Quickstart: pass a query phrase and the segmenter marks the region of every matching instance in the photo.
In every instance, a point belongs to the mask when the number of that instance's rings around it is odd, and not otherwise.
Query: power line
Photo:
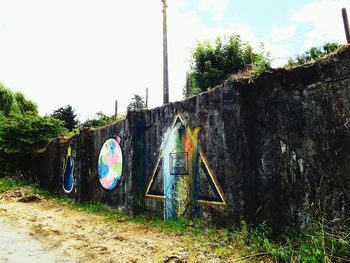
[[[285,42],[293,40],[298,39],[302,36],[303,36],[307,33],[311,32],[314,28],[310,28],[294,36],[287,39],[282,40],[278,41],[275,41],[278,43]]]

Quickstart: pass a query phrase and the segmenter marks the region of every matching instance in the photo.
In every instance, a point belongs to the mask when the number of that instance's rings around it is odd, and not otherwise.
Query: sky
[[[40,115],[51,114],[54,110],[69,104],[74,108],[80,120],[94,117],[95,113],[100,112],[110,115],[114,114],[115,100],[118,100],[118,113],[124,113],[134,94],[145,96],[145,88],[149,88],[149,109],[162,105],[163,74],[162,33],[162,4],[160,0],[0,0],[0,82],[14,91],[19,91],[38,104]],[[266,50],[271,53],[273,67],[283,66],[289,58],[314,46],[321,46],[328,41],[346,42],[340,8],[346,7],[350,17],[350,0],[167,0],[168,10],[169,92],[171,101],[182,100],[182,91],[190,65],[191,50],[195,47],[197,41],[212,40],[219,36],[240,35],[243,41],[247,41],[257,50],[262,42]]]

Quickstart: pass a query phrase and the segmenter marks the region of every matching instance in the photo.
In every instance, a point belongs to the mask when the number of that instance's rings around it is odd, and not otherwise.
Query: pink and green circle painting
[[[98,168],[99,180],[102,187],[107,190],[111,190],[115,188],[121,179],[123,161],[121,148],[118,141],[114,138],[108,138],[104,143],[100,151],[98,161]],[[120,141],[119,137],[118,138]]]

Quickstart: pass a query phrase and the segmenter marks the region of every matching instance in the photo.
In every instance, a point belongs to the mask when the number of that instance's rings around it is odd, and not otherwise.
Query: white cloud
[[[212,19],[217,21],[222,19],[224,16],[225,11],[229,3],[229,0],[200,0],[199,3],[199,9],[202,11],[210,11],[212,15]]]
[[[270,52],[272,60],[272,66],[277,67],[282,66],[287,63],[288,58],[293,55],[293,51],[292,47],[293,45],[292,40],[294,37],[296,32],[296,28],[294,24],[282,26],[273,26],[270,33],[268,34],[261,40],[264,44],[266,51]]]
[[[177,0],[176,3],[178,6],[179,7],[183,8],[188,6],[188,1],[186,0]]]
[[[348,0],[317,0],[296,10],[293,13],[290,20],[295,23],[301,23],[310,25],[313,29],[307,33],[306,40],[303,48],[307,49],[313,46],[320,46],[326,42],[333,41],[337,41],[341,43],[345,43],[345,37],[344,30],[341,13],[341,7],[347,7],[349,11],[350,4]]]
[[[349,0],[315,0],[309,4],[300,7],[293,11],[289,19],[289,24],[282,26],[273,26],[270,33],[261,39],[264,42],[266,49],[271,52],[271,56],[273,60],[272,66],[282,66],[287,62],[288,58],[305,51],[314,46],[320,46],[327,42],[331,42],[335,41],[341,43],[345,43],[345,37],[341,13],[341,7],[349,7]],[[296,31],[298,27],[300,31]]]
[[[290,39],[295,35],[296,29],[295,25],[291,24],[292,25],[282,26],[273,26],[273,27],[269,36],[269,37],[273,43],[278,43],[282,41],[288,40]]]

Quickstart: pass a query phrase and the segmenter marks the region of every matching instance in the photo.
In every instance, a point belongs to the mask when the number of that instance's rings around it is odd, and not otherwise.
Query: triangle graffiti
[[[199,189],[198,202],[203,204],[222,205],[226,206],[226,204],[224,196],[223,191],[215,175],[211,170],[208,164],[208,162],[202,153],[201,152],[201,157],[199,177]]]
[[[154,172],[154,174],[152,180],[149,184],[149,187],[147,191],[147,196],[150,197],[161,197],[161,199],[164,195],[163,182],[164,182],[163,177],[163,170],[161,169],[163,164],[163,158],[161,158],[158,163]]]
[[[191,216],[198,213],[199,209],[199,205],[207,205],[222,206],[226,207],[226,203],[223,191],[214,172],[210,168],[208,161],[201,150],[198,144],[198,128],[193,131],[186,127],[185,123],[178,113],[174,119],[172,126],[165,132],[160,150],[159,156],[156,162],[149,182],[146,191],[146,198],[158,199],[164,201],[164,215],[165,219],[175,219],[181,216]]]

